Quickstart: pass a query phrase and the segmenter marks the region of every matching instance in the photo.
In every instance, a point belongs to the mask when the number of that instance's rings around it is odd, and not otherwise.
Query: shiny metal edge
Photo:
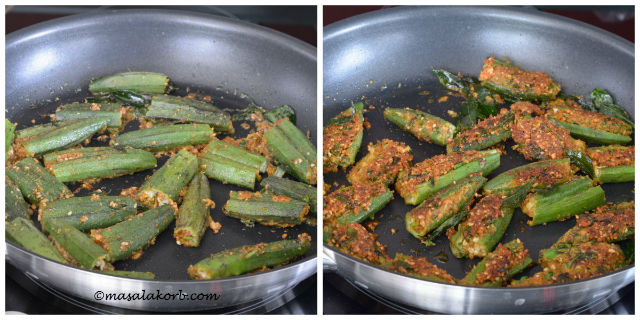
[[[273,270],[259,273],[216,280],[166,281],[135,279],[112,276],[64,265],[29,252],[11,243],[6,242],[6,260],[20,270],[25,270],[29,276],[64,292],[86,300],[120,308],[160,312],[175,312],[208,310],[232,306],[268,298],[296,285],[316,272],[317,259],[315,257]],[[115,294],[117,298],[107,299],[106,294]],[[163,298],[156,298],[158,292],[162,294]],[[208,294],[212,295],[209,300],[203,296]]]

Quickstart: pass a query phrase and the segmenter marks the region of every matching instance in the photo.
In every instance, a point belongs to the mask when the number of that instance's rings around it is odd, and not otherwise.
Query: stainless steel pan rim
[[[226,52],[238,53],[240,44],[251,43],[262,48],[245,53],[244,59],[252,53],[262,55],[255,59],[255,66],[235,56],[221,62],[231,67],[216,69],[215,73],[209,70],[222,65],[214,60],[206,65],[191,64],[184,68],[187,58],[172,64],[164,60],[148,63],[150,55],[139,56],[120,63],[102,67],[112,56],[102,61],[86,62],[74,70],[64,69],[50,61],[38,80],[45,83],[19,90],[19,82],[30,83],[19,74],[19,65],[11,63],[7,67],[7,79],[14,73],[19,81],[8,81],[6,87],[6,105],[9,116],[28,104],[51,98],[51,90],[60,88],[65,80],[69,82],[61,94],[82,95],[73,89],[85,87],[90,77],[123,71],[132,66],[139,68],[155,64],[161,69],[177,70],[173,75],[183,83],[212,89],[222,80],[228,81],[228,88],[243,88],[248,95],[260,99],[257,103],[272,106],[285,100],[296,107],[310,112],[302,113],[298,120],[304,126],[315,126],[316,102],[316,57],[315,48],[297,39],[258,25],[232,19],[182,11],[160,10],[100,10],[95,12],[57,19],[22,29],[6,36],[6,52],[14,52],[34,44],[52,43],[51,36],[62,34],[63,43],[73,30],[76,37],[87,36],[86,29],[94,30],[97,23],[106,23],[126,25],[130,22],[145,23],[143,31],[161,38],[160,32],[173,28],[170,33],[184,39],[185,29],[175,28],[189,26],[197,42],[204,37],[211,38],[212,30],[227,37],[233,37],[233,49]],[[88,300],[121,308],[162,312],[209,310],[240,305],[268,298],[287,290],[316,272],[317,252],[309,250],[305,257],[288,265],[264,272],[214,280],[177,280],[171,281],[134,279],[102,274],[58,263],[25,250],[9,241],[5,243],[7,261],[37,280],[66,293]],[[94,295],[98,292],[142,295],[143,289],[146,294],[160,291],[166,299],[97,300]],[[209,300],[203,296],[199,300],[184,299],[183,294],[213,294]],[[61,58],[61,52],[72,45],[49,51],[54,58]],[[251,73],[228,69],[238,65],[251,69]],[[158,56],[168,60],[169,54],[158,48]],[[192,59],[202,58],[203,50],[193,52]],[[130,55],[142,52],[136,47],[127,51]],[[295,83],[287,87],[280,86],[287,81]],[[193,72],[200,72],[200,78],[196,81]],[[279,59],[268,60],[267,49],[270,55]],[[65,73],[81,74],[75,78]],[[154,24],[154,30],[149,30],[149,23]],[[279,74],[270,73],[275,67]],[[183,52],[176,49],[171,54]],[[265,61],[272,61],[263,68]],[[213,41],[222,41],[220,36]],[[185,272],[181,268],[174,272]],[[265,76],[272,82],[264,81]],[[152,66],[148,70],[157,70]]]
[[[527,9],[508,7],[443,7],[425,6],[421,7],[400,7],[363,14],[334,23],[324,28],[324,72],[325,122],[328,109],[333,114],[348,104],[351,99],[362,96],[375,95],[374,90],[365,81],[388,84],[412,82],[416,77],[419,84],[430,76],[429,67],[446,67],[461,66],[468,69],[454,69],[466,75],[478,71],[477,64],[466,62],[486,58],[488,53],[500,55],[503,49],[513,53],[523,49],[499,44],[502,39],[492,39],[490,45],[498,45],[489,49],[462,35],[458,40],[456,36],[476,27],[479,18],[492,32],[515,25],[513,32],[516,36],[542,28],[537,36],[518,38],[534,41],[553,32],[566,31],[557,37],[566,41],[558,52],[566,53],[568,46],[578,46],[577,51],[597,47],[612,55],[598,61],[592,53],[588,58],[594,65],[589,75],[572,70],[575,81],[563,78],[564,62],[546,61],[536,50],[524,53],[521,58],[534,67],[541,61],[550,70],[567,91],[573,94],[584,94],[594,86],[591,78],[598,78],[597,87],[608,83],[617,100],[634,117],[633,76],[628,77],[629,59],[633,64],[634,46],[630,42],[595,27],[569,19]],[[537,313],[552,312],[582,305],[622,287],[634,281],[635,267],[631,266],[603,276],[561,285],[520,288],[487,288],[437,283],[388,271],[349,256],[325,244],[323,250],[329,271],[334,271],[363,288],[392,300],[422,309],[445,313]],[[599,72],[620,59],[619,63],[609,70],[620,70],[623,75],[611,76]],[[430,29],[440,27],[436,23],[446,24],[441,34]],[[491,36],[484,33],[471,33],[476,36]],[[542,42],[544,48],[548,50],[549,42]],[[565,57],[569,60],[575,57],[570,53]],[[581,57],[580,64],[585,62],[584,53]],[[557,54],[548,56],[557,58]],[[576,68],[575,63],[569,65]]]

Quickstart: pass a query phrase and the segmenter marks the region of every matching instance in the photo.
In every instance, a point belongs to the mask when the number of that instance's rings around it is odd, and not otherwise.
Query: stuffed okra
[[[364,128],[363,127],[364,118],[363,111],[363,102],[359,102],[330,120],[323,130],[323,170],[325,173],[330,172],[337,172],[339,168],[346,168],[354,163],[362,142]]]
[[[107,251],[106,259],[110,262],[125,259],[129,257],[136,259],[142,255],[142,250],[150,245],[154,243],[155,237],[168,227],[175,217],[175,211],[170,205],[164,205],[136,215],[130,219],[118,223],[107,228],[91,230],[91,239]]]
[[[11,167],[6,169],[6,173],[9,177],[19,188],[23,196],[32,204],[38,204],[44,201],[50,201],[72,197],[72,192],[63,183],[42,167],[38,161],[32,158],[25,158]]]
[[[479,122],[474,126],[457,134],[447,145],[446,149],[448,153],[465,151],[470,150],[481,150],[486,149],[499,143],[505,141],[511,137],[510,127],[514,119],[514,112],[507,112],[487,118]]]
[[[408,131],[421,140],[434,143],[443,146],[447,144],[453,137],[456,132],[456,126],[447,121],[440,118],[421,111],[407,108],[386,108],[384,111],[384,118],[394,123],[404,130]]]
[[[91,196],[77,197],[47,202],[39,210],[39,219],[44,227],[50,220],[59,220],[81,231],[86,231],[93,229],[107,227],[122,221],[131,216],[136,214],[137,203],[132,199],[127,197],[117,196],[108,196],[96,194]]]
[[[136,172],[155,167],[158,162],[152,153],[142,150],[129,148],[119,149],[108,147],[88,147],[86,148],[78,148],[55,152],[47,154],[43,157],[45,168],[55,176],[59,180],[63,182],[69,182],[80,181],[90,179],[111,178],[123,175],[132,174]]]
[[[616,242],[628,239],[634,237],[635,231],[635,221],[634,202],[609,203],[605,204],[590,212],[580,215],[576,217],[576,225],[557,240],[553,247],[570,245],[587,242]]]
[[[430,232],[460,211],[464,209],[473,198],[476,191],[478,191],[487,180],[479,174],[474,174],[463,179],[435,193],[417,207],[407,213],[405,218],[406,228],[413,236],[419,239],[423,238]]]
[[[225,183],[229,183],[252,189],[254,189],[255,182],[260,176],[259,174],[266,171],[268,162],[266,158],[261,155],[253,153],[223,141],[218,140],[214,138],[207,147],[205,152],[199,159],[199,163],[200,167],[208,177]]]
[[[410,169],[401,171],[398,176],[395,186],[396,191],[404,198],[405,204],[418,205],[425,199],[435,192],[473,173],[479,172],[484,176],[488,175],[500,165],[500,152],[496,150],[489,150],[487,151],[469,151],[454,153],[437,155],[415,165]]]
[[[343,224],[352,222],[361,223],[370,218],[377,212],[381,210],[393,197],[393,193],[382,184],[357,184],[348,186],[344,186],[332,192],[324,198],[323,221],[327,224],[334,224],[338,223]]]
[[[547,159],[559,159],[565,157],[566,153],[565,150],[571,150],[583,152],[586,150],[586,145],[583,141],[572,138],[569,130],[560,127],[555,124],[545,116],[537,116],[539,117],[525,118],[521,119],[511,127],[511,133],[512,137],[516,145],[514,149],[522,154],[526,159],[531,161]]]
[[[185,122],[191,122],[208,124],[213,127],[216,132],[233,134],[234,130],[232,123],[230,114],[220,109],[209,103],[182,97],[163,95],[154,95],[148,108],[144,116],[148,118],[165,119],[175,120]]]
[[[92,241],[89,236],[68,224],[60,220],[52,219],[46,222],[43,226],[45,230],[54,240],[59,251],[69,260],[85,268],[90,269],[96,268],[101,270],[109,267],[107,263],[107,252],[101,247]]]
[[[168,76],[162,73],[144,72],[125,72],[94,79],[91,82],[89,86],[89,91],[93,94],[98,96],[126,90],[142,94],[160,94],[167,93],[171,89],[170,84],[170,80]]]
[[[45,257],[62,263],[66,263],[64,258],[42,232],[36,228],[30,220],[18,216],[10,221],[8,219],[5,225],[5,231],[6,239],[10,240],[30,251]]]
[[[195,247],[199,246],[202,237],[211,219],[209,210],[213,203],[210,199],[210,193],[209,182],[206,176],[201,173],[196,173],[190,183],[181,205],[178,211],[175,229],[173,234],[177,244],[191,247]]]
[[[151,151],[156,151],[169,150],[178,147],[188,145],[196,145],[208,143],[213,133],[212,128],[206,124],[177,124],[172,125],[156,127],[132,131],[121,134],[111,140],[113,146],[118,147],[129,147]]]
[[[503,96],[508,97],[514,100],[548,100],[553,99],[557,96],[561,89],[560,84],[556,83],[547,73],[541,72],[532,72],[523,70],[517,66],[508,61],[502,61],[491,57],[485,60],[479,79],[486,88]]]
[[[5,175],[5,222],[9,222],[18,217],[29,219],[31,212],[29,206],[25,200],[22,193],[19,188],[9,177]]]
[[[634,181],[635,175],[635,146],[629,146],[609,145],[611,146],[596,147],[587,149],[587,154],[593,162],[594,172],[594,180],[600,183],[613,183]]]
[[[298,236],[298,240],[285,240],[240,247],[219,252],[210,256],[195,264],[189,266],[188,273],[191,279],[216,279],[239,275],[252,271],[284,264],[304,255],[311,245],[311,237],[305,233]]]
[[[330,229],[325,241],[330,245],[343,252],[349,255],[373,264],[380,265],[387,265],[392,260],[386,253],[385,247],[377,241],[375,235],[367,231],[365,227],[357,223],[350,222],[343,225],[338,225],[334,228]]]
[[[311,213],[317,212],[317,189],[311,185],[276,176],[271,176],[262,180],[260,184],[265,190],[274,194],[284,195],[296,200],[302,201],[309,204]]]
[[[139,202],[150,207],[160,206],[166,204],[172,204],[177,209],[175,204],[179,197],[182,190],[187,186],[198,169],[198,158],[184,149],[181,149],[177,154],[172,157],[158,170],[141,186],[136,198]]]
[[[268,148],[279,163],[287,168],[287,172],[301,181],[313,185],[317,184],[317,178],[316,149],[302,132],[286,117],[277,121],[274,126],[265,132],[265,136]]]
[[[499,243],[494,251],[491,252],[474,267],[462,280],[458,281],[458,284],[477,286],[483,286],[496,287],[505,285],[513,276],[521,272],[532,264],[533,261],[519,239],[516,239],[503,245]]]
[[[487,182],[483,187],[483,193],[486,195],[496,193],[501,193],[509,190],[513,188],[524,184],[531,180],[534,180],[533,188],[540,188],[565,182],[573,177],[573,172],[568,158],[563,159],[547,160],[532,163],[511,169],[500,174]]]
[[[394,182],[401,171],[409,169],[413,160],[413,156],[410,147],[403,143],[387,139],[383,139],[375,144],[369,144],[367,148],[368,152],[351,170],[347,176],[347,180],[353,184],[360,183],[364,184],[377,183],[388,185]]]
[[[288,227],[302,223],[305,219],[309,211],[309,206],[306,202],[299,201],[283,195],[278,195],[267,193],[240,191],[231,191],[229,199],[223,208],[224,213],[229,216],[240,219],[243,223],[251,225],[254,221],[266,225],[271,226]]]
[[[528,195],[522,204],[521,211],[533,219],[527,223],[532,226],[554,221],[563,220],[572,216],[581,214],[597,207],[603,204],[605,200],[605,194],[603,189],[599,186],[592,187],[593,181],[587,177],[578,177],[570,181],[556,185],[547,189],[542,189]]]
[[[557,125],[562,128],[569,130],[572,136],[587,142],[602,144],[626,144],[632,140],[633,127],[629,124],[619,119],[597,112],[591,112],[579,109],[567,108],[556,108],[549,109],[547,116]]]
[[[452,276],[442,269],[431,263],[424,257],[415,257],[399,253],[396,253],[395,258],[391,261],[390,265],[384,265],[382,266],[393,271],[420,278],[426,280],[444,283],[448,283],[453,284],[455,281]]]

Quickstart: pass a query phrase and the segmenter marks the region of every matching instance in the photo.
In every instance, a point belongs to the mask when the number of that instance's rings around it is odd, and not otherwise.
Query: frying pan
[[[453,121],[447,114],[446,110],[458,110],[461,100],[454,97],[445,102],[437,102],[446,93],[430,70],[435,67],[470,75],[478,75],[484,59],[490,56],[507,57],[524,70],[546,71],[563,86],[564,93],[586,95],[596,86],[610,91],[619,103],[634,117],[634,53],[632,44],[616,36],[575,21],[530,10],[504,7],[399,7],[361,15],[329,25],[324,29],[324,70],[323,77],[324,123],[354,102],[364,99],[365,106],[374,105],[365,115],[372,127],[366,130],[363,145],[356,160],[366,154],[366,144],[385,138],[405,142],[413,149],[414,163],[445,152],[444,147],[422,142],[382,118],[384,107],[405,107],[416,108]],[[634,281],[634,266],[607,275],[570,284],[524,288],[483,288],[437,283],[387,271],[344,254],[326,245],[323,249],[325,270],[334,271],[359,286],[381,296],[410,306],[442,313],[541,313],[573,308],[603,297]],[[426,247],[405,230],[404,215],[412,208],[397,197],[374,217],[380,222],[375,231],[391,256],[398,252],[425,257],[457,278],[461,278],[481,259],[456,259],[451,253],[446,236],[441,236],[434,247]],[[548,247],[575,223],[572,219],[531,228],[525,223],[528,219],[518,208],[501,242],[507,242],[517,237],[521,239],[533,258],[537,259],[539,250]],[[607,201],[633,200],[633,183],[604,184]],[[506,144],[500,167],[489,178],[511,168],[528,163],[521,155],[511,150],[512,142]],[[325,174],[325,183],[346,183],[344,172]],[[541,269],[535,266],[523,274],[530,275]]]
[[[169,75],[177,88],[176,95],[185,95],[189,92],[213,97],[213,103],[225,108],[246,107],[250,100],[269,108],[284,104],[292,105],[298,112],[297,125],[303,131],[316,132],[316,55],[313,47],[291,37],[250,23],[214,16],[174,11],[154,10],[124,10],[120,11],[103,11],[53,20],[12,33],[6,37],[6,116],[20,128],[45,121],[40,115],[52,113],[59,104],[80,100],[89,95],[87,89],[90,78],[131,70],[161,72]],[[192,281],[188,279],[187,268],[212,253],[239,246],[282,239],[285,232],[290,240],[304,232],[316,237],[315,227],[306,225],[285,229],[262,226],[246,227],[238,220],[226,217],[221,209],[228,198],[229,191],[243,189],[210,180],[211,195],[217,207],[211,211],[212,218],[223,225],[220,233],[214,234],[208,229],[199,248],[188,248],[176,245],[172,235],[173,224],[166,229],[138,260],[127,260],[115,263],[116,269],[155,272],[156,280],[139,280],[105,275],[60,264],[26,251],[7,241],[7,261],[48,285],[81,298],[122,308],[163,312],[176,311],[192,311],[227,307],[265,299],[293,286],[313,274],[316,269],[316,240],[303,258],[289,265],[263,272],[217,280]],[[162,293],[217,294],[210,299],[170,298],[166,300],[107,300],[96,293],[154,293],[158,290]],[[125,187],[140,186],[152,169],[133,175],[105,180],[95,186],[110,194],[117,194]],[[236,122],[240,137],[247,134]],[[159,168],[167,158],[160,158]]]

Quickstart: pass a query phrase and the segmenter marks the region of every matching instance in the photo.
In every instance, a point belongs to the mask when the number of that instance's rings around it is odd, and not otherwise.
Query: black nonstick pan
[[[176,88],[175,95],[194,93],[200,96],[211,96],[213,103],[225,108],[235,109],[245,107],[252,101],[267,108],[289,103],[297,112],[297,126],[304,132],[316,130],[316,56],[314,48],[296,39],[256,25],[232,19],[175,11],[153,10],[102,11],[54,20],[11,33],[6,39],[6,117],[21,128],[48,121],[46,115],[53,112],[60,104],[78,101],[89,95],[87,87],[91,78],[127,71],[146,71],[161,72],[170,76]],[[88,300],[124,308],[155,311],[189,311],[227,307],[265,298],[293,286],[316,271],[316,226],[304,225],[284,229],[261,226],[247,227],[238,220],[226,217],[221,211],[230,191],[243,189],[210,180],[211,196],[217,206],[211,213],[213,219],[223,225],[220,233],[214,234],[208,229],[199,248],[188,248],[176,245],[171,224],[157,239],[155,244],[145,250],[140,259],[116,262],[116,269],[154,272],[157,278],[151,282],[104,275],[56,263],[26,251],[7,241],[7,261],[53,287]],[[239,246],[282,239],[284,233],[290,240],[305,232],[314,238],[312,246],[303,258],[289,265],[264,272],[218,280],[190,281],[186,268],[213,253]],[[216,294],[213,299],[179,299],[180,295],[163,300],[101,300],[97,290],[106,293],[139,293],[143,292]],[[140,185],[153,170],[147,170],[133,175],[104,180],[93,186],[111,194],[118,194],[124,188]],[[236,137],[247,135],[238,122]],[[158,160],[158,168],[166,161],[165,157]],[[136,129],[133,122],[126,130]],[[315,135],[311,135],[312,144],[316,144]]]
[[[382,118],[385,107],[408,107],[425,111],[453,122],[446,110],[458,110],[462,99],[448,95],[431,71],[434,67],[477,77],[485,59],[490,56],[506,57],[524,69],[547,72],[562,85],[565,93],[585,96],[595,87],[606,89],[634,116],[634,53],[632,44],[618,37],[578,22],[527,9],[484,7],[399,7],[353,17],[328,26],[324,29],[324,123],[354,102],[364,100],[367,120],[372,126],[365,131],[362,147],[356,160],[366,154],[366,144],[385,138],[405,142],[413,149],[414,164],[446,151],[443,147],[421,141]],[[325,246],[324,251],[329,258],[327,267],[366,289],[393,300],[427,310],[450,313],[530,313],[549,312],[582,305],[633,281],[634,267],[629,267],[606,276],[565,285],[530,288],[479,288],[435,283],[389,272],[365,263]],[[426,247],[405,230],[404,216],[413,207],[404,205],[402,198],[396,195],[395,199],[374,217],[380,222],[375,231],[391,256],[398,252],[425,257],[457,278],[461,278],[481,259],[457,259],[451,253],[447,239],[443,234],[433,247]],[[547,248],[575,223],[573,219],[534,227],[527,226],[528,217],[517,209],[501,243],[520,238],[535,260],[540,249]],[[606,199],[613,202],[634,200],[633,183],[604,184]],[[508,142],[499,168],[489,175],[489,179],[506,170],[528,163],[521,155],[510,149],[514,142]],[[325,174],[325,183],[338,182],[345,185],[344,173]],[[541,269],[535,266],[523,274],[530,275]],[[437,102],[443,96],[449,96],[447,101]]]

